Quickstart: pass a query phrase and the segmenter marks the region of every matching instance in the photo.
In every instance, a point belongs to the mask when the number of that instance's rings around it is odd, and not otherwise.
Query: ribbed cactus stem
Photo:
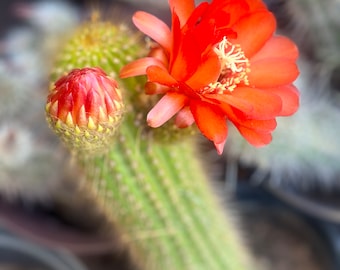
[[[195,148],[193,142],[188,140],[169,145],[159,144],[145,134],[139,125],[136,125],[134,113],[130,113],[125,119],[116,142],[106,155],[91,158],[79,156],[91,181],[89,184],[97,195],[97,200],[111,215],[112,220],[117,221],[132,249],[138,254],[144,268],[148,270],[157,269],[176,269],[181,270],[198,269],[225,270],[229,269],[236,270],[249,269],[246,252],[240,243],[238,234],[234,227],[232,218],[226,217],[211,189],[201,165],[195,157]]]
[[[98,66],[108,74],[116,78],[123,95],[126,111],[121,125],[117,131],[115,141],[107,146],[107,151],[96,154],[77,151],[73,152],[87,178],[86,187],[94,197],[94,203],[105,212],[113,223],[113,227],[118,227],[143,270],[175,269],[180,270],[251,270],[247,256],[234,224],[234,219],[226,215],[227,209],[222,209],[209,184],[201,163],[197,160],[194,137],[185,135],[182,139],[178,139],[180,132],[173,133],[172,129],[168,127],[162,132],[146,127],[145,116],[152,102],[143,92],[144,80],[132,79],[121,81],[115,75],[123,65],[144,53],[144,49],[136,37],[124,28],[101,22],[92,22],[79,29],[72,40],[65,46],[65,50],[57,64],[53,75],[55,79],[74,68],[82,68],[88,66]],[[162,134],[167,134],[169,138],[161,140]],[[171,140],[172,133],[175,139]]]

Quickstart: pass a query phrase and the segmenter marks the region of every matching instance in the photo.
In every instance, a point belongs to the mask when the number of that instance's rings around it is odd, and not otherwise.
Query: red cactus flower
[[[164,95],[148,114],[147,121],[151,127],[158,127],[177,114],[175,121],[177,126],[183,128],[195,123],[203,134],[215,144],[218,153],[222,153],[228,131],[227,120],[233,123],[248,142],[256,147],[268,144],[271,140],[271,133],[276,127],[276,116],[289,116],[298,109],[299,95],[292,83],[299,74],[296,63],[298,51],[294,43],[285,37],[273,35],[277,25],[274,17],[260,0],[214,0],[210,3],[204,2],[195,8],[194,0],[169,0],[172,17],[171,29],[162,21],[150,14],[138,11],[133,17],[134,24],[143,32],[154,40],[156,44],[152,47],[148,56],[137,60],[125,66],[120,73],[121,78],[146,74],[148,79],[145,90],[147,94],[160,94]]]
[[[116,81],[106,75],[104,71],[99,68],[83,68],[73,70],[68,74],[59,79],[55,84],[55,86],[48,96],[46,108],[47,116],[49,122],[53,129],[57,134],[61,135],[63,140],[72,148],[78,148],[83,150],[96,149],[106,145],[120,122],[124,108],[121,94]]]

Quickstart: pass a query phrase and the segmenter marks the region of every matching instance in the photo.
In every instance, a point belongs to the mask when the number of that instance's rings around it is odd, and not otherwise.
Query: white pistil
[[[249,61],[244,54],[240,46],[241,45],[233,44],[228,41],[225,36],[222,41],[214,48],[214,52],[216,53],[219,58],[221,63],[221,67],[220,76],[217,82],[209,84],[209,85],[200,91],[204,94],[210,93],[213,94],[223,94],[227,91],[232,92],[236,88],[238,84],[242,83],[246,85],[250,85],[249,84],[247,73],[250,71],[249,66]]]
[[[226,37],[223,38],[223,39],[214,50],[214,51],[218,56],[221,62],[221,73],[226,70],[230,70],[234,73],[239,73],[243,71],[243,65],[239,65],[242,64],[247,63],[249,62],[247,58],[245,56],[240,46],[241,45],[235,45],[228,41]]]

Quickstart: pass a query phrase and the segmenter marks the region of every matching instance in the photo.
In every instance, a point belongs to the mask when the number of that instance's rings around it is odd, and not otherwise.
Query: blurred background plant
[[[265,269],[294,269],[323,270],[339,268],[339,249],[336,244],[340,236],[339,229],[340,218],[338,206],[340,159],[340,124],[339,96],[340,82],[340,2],[336,0],[297,0],[293,1],[267,0],[267,4],[277,16],[280,31],[292,37],[299,45],[301,52],[300,66],[302,75],[297,83],[302,99],[301,109],[294,117],[281,119],[272,144],[262,149],[255,149],[243,144],[243,140],[232,134],[222,159],[210,153],[212,179],[219,188],[222,181],[226,184],[226,192],[220,192],[220,196],[232,200],[241,217],[241,225],[254,253]],[[129,24],[132,11],[142,8],[167,20],[169,16],[165,1],[139,1],[135,0],[117,1],[23,1],[1,1],[0,8],[2,17],[0,51],[0,216],[2,227],[0,243],[0,267],[20,267],[19,258],[25,263],[22,269],[28,269],[28,260],[34,269],[124,269],[112,267],[118,264],[114,257],[107,254],[107,248],[111,244],[96,234],[103,221],[94,209],[90,214],[97,218],[85,220],[81,212],[88,207],[86,198],[72,198],[73,191],[78,189],[68,179],[77,173],[71,165],[68,154],[45,124],[44,106],[51,64],[58,49],[77,26],[90,12],[92,7],[105,7],[108,19],[112,11]]]

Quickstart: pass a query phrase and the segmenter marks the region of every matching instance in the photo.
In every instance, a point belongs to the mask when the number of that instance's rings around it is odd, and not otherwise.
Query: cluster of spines
[[[65,144],[70,148],[74,150],[82,152],[104,150],[104,148],[112,142],[112,136],[116,133],[118,126],[114,123],[120,122],[122,115],[117,115],[117,116],[109,118],[108,122],[97,125],[90,119],[86,129],[80,127],[76,125],[70,120],[65,123],[58,119],[54,120],[51,118],[47,118],[49,126],[60,136]],[[49,109],[49,103],[46,107],[46,111],[50,110]]]

